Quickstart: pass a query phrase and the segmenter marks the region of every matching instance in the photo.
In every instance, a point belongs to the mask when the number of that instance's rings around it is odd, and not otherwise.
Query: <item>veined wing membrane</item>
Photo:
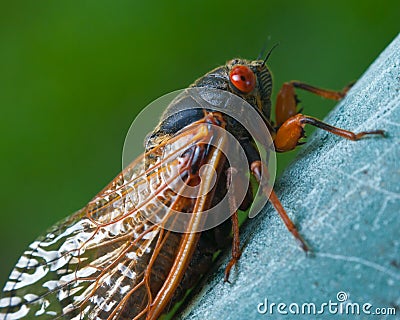
[[[164,222],[170,219],[169,208],[191,212],[196,205],[196,200],[180,197],[171,187],[180,178],[189,176],[191,148],[208,143],[212,136],[204,121],[200,120],[194,125],[188,126],[185,131],[163,143],[133,162],[85,207],[70,217],[51,228],[46,234],[33,242],[20,258],[3,290],[5,294],[0,300],[0,319],[36,318],[41,319],[131,319],[149,306],[157,295],[172,266],[183,235],[162,229]],[[145,217],[156,218],[157,224],[150,223]],[[160,260],[161,266],[151,268]]]

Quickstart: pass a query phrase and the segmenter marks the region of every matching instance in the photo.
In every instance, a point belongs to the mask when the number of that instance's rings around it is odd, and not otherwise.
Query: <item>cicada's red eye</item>
[[[254,89],[256,85],[256,77],[254,73],[249,67],[241,65],[237,65],[232,68],[229,75],[231,83],[240,91],[244,93],[249,93],[254,90]]]

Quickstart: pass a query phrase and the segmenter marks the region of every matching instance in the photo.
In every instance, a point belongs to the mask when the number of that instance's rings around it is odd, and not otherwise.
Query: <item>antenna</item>
[[[259,54],[257,58],[257,60],[261,60],[261,59],[265,54],[267,47],[268,43],[271,39],[271,35],[269,35],[265,41]]]
[[[269,58],[273,50],[278,46],[279,46],[280,43],[279,42],[277,43],[270,49],[265,58],[263,61],[262,67],[263,65],[264,67]]]

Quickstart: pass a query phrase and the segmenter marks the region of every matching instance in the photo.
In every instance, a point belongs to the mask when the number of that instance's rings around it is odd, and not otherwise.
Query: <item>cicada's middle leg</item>
[[[296,227],[287,214],[271,186],[263,184],[262,176],[268,173],[267,167],[261,161],[258,153],[254,148],[250,141],[246,141],[243,146],[246,152],[250,164],[250,171],[257,181],[265,194],[269,194],[269,200],[279,214],[287,228],[292,234],[305,252],[309,252],[310,250],[304,239],[301,236]],[[241,255],[240,244],[239,230],[238,215],[234,208],[238,208],[234,194],[235,194],[235,187],[246,186],[243,182],[246,179],[241,179],[241,172],[235,168],[229,168],[226,175],[227,177],[227,189],[229,192],[228,196],[232,214],[231,218],[232,228],[232,257],[225,269],[225,276],[224,281],[229,283],[229,277],[232,267],[238,262]],[[245,200],[239,208],[241,210],[246,210],[251,204]],[[247,190],[251,190],[251,185],[249,185]],[[231,183],[232,181],[236,181],[236,183]]]
[[[311,252],[309,247],[298,231],[294,223],[290,219],[275,192],[270,186],[261,184],[262,180],[262,172],[267,170],[266,166],[260,161],[254,161],[251,165],[251,171],[254,176],[262,189],[265,193],[269,193],[269,200],[276,210],[287,228],[292,234],[302,249],[306,252]]]

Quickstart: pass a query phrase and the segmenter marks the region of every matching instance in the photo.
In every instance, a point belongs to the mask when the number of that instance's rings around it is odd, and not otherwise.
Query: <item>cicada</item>
[[[214,254],[226,245],[226,239],[232,242],[232,257],[226,268],[224,281],[228,281],[231,268],[236,264],[241,254],[239,235],[238,211],[248,209],[254,202],[253,189],[246,173],[251,174],[258,183],[258,192],[265,194],[304,251],[309,248],[286,213],[268,180],[268,162],[263,154],[290,151],[296,147],[304,136],[304,126],[308,124],[351,140],[357,140],[366,135],[384,135],[382,130],[355,133],[331,126],[317,119],[298,112],[295,89],[302,89],[329,99],[339,100],[345,96],[347,88],[337,92],[318,88],[298,81],[286,82],[278,93],[274,120],[271,119],[271,101],[272,79],[266,60],[234,59],[204,75],[190,86],[197,93],[191,94],[186,91],[169,103],[157,127],[146,137],[144,153],[129,165],[82,209],[54,226],[30,245],[20,258],[5,285],[0,303],[0,319],[157,319],[185,294],[212,265]],[[250,130],[245,126],[252,112],[258,116],[264,129]],[[245,156],[245,161],[238,165],[223,149],[230,149],[233,155],[239,154],[239,148]],[[215,215],[226,214],[217,224],[210,211],[226,198],[224,209],[213,210]],[[244,103],[232,113],[232,96]],[[222,108],[215,110],[212,105],[221,100],[225,101]],[[263,142],[261,150],[256,144],[267,135],[271,137]],[[236,144],[232,146],[228,136],[235,140]],[[191,105],[199,97],[202,102]]]

